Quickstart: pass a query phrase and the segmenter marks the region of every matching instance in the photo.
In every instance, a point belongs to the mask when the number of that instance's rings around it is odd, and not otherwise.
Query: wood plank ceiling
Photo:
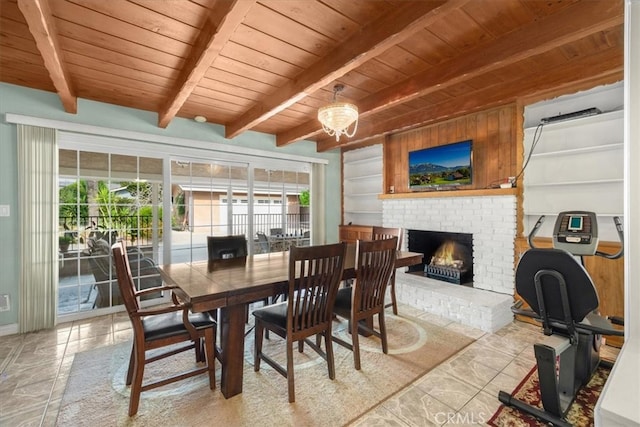
[[[158,127],[169,127],[174,117],[206,116],[208,122],[224,125],[227,139],[251,130],[274,134],[279,147],[304,139],[316,140],[319,151],[350,145],[392,133],[565,88],[579,89],[623,79],[623,0],[278,0],[0,0],[0,81],[57,93],[66,112],[76,114],[78,97],[158,113]],[[316,117],[317,109],[332,100],[332,88],[337,82],[346,86],[341,98],[356,103],[361,113],[356,136],[338,141],[324,134]]]

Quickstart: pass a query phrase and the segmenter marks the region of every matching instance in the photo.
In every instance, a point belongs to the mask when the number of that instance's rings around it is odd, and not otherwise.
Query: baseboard
[[[18,324],[16,323],[12,324],[4,325],[0,326],[0,336],[4,336],[16,334],[19,332]]]

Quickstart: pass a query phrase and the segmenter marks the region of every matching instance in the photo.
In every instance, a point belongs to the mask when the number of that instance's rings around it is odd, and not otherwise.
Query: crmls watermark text
[[[475,424],[486,424],[487,419],[484,413],[466,413],[444,412],[439,412],[434,414],[434,418],[437,424],[443,424],[447,424],[446,423],[455,425],[456,424],[466,425]]]

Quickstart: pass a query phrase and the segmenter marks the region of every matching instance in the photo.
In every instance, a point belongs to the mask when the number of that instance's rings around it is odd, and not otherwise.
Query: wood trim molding
[[[424,198],[435,198],[458,197],[494,196],[517,195],[517,188],[510,188],[504,189],[500,188],[498,189],[489,189],[467,190],[435,191],[431,191],[407,193],[379,194],[378,199],[401,199]]]
[[[202,150],[227,154],[229,158],[224,159],[234,161],[246,161],[246,156],[254,156],[265,159],[266,163],[275,160],[305,162],[319,164],[330,164],[328,159],[284,153],[277,151],[272,152],[263,150],[215,142],[152,134],[137,131],[133,131],[90,125],[16,114],[12,113],[5,113],[5,119],[6,123],[21,124],[53,128],[59,131],[66,131],[84,137],[84,135],[95,135],[126,140],[132,140],[157,143],[167,146],[171,152],[175,154],[175,147],[179,148],[181,154],[200,155],[202,153],[194,153],[189,150]]]

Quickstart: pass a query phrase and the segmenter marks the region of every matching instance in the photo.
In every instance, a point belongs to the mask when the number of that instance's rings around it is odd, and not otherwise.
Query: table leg
[[[222,308],[220,317],[221,325],[222,370],[221,381],[221,390],[226,399],[242,393],[243,377],[244,347],[245,305],[241,304]]]

